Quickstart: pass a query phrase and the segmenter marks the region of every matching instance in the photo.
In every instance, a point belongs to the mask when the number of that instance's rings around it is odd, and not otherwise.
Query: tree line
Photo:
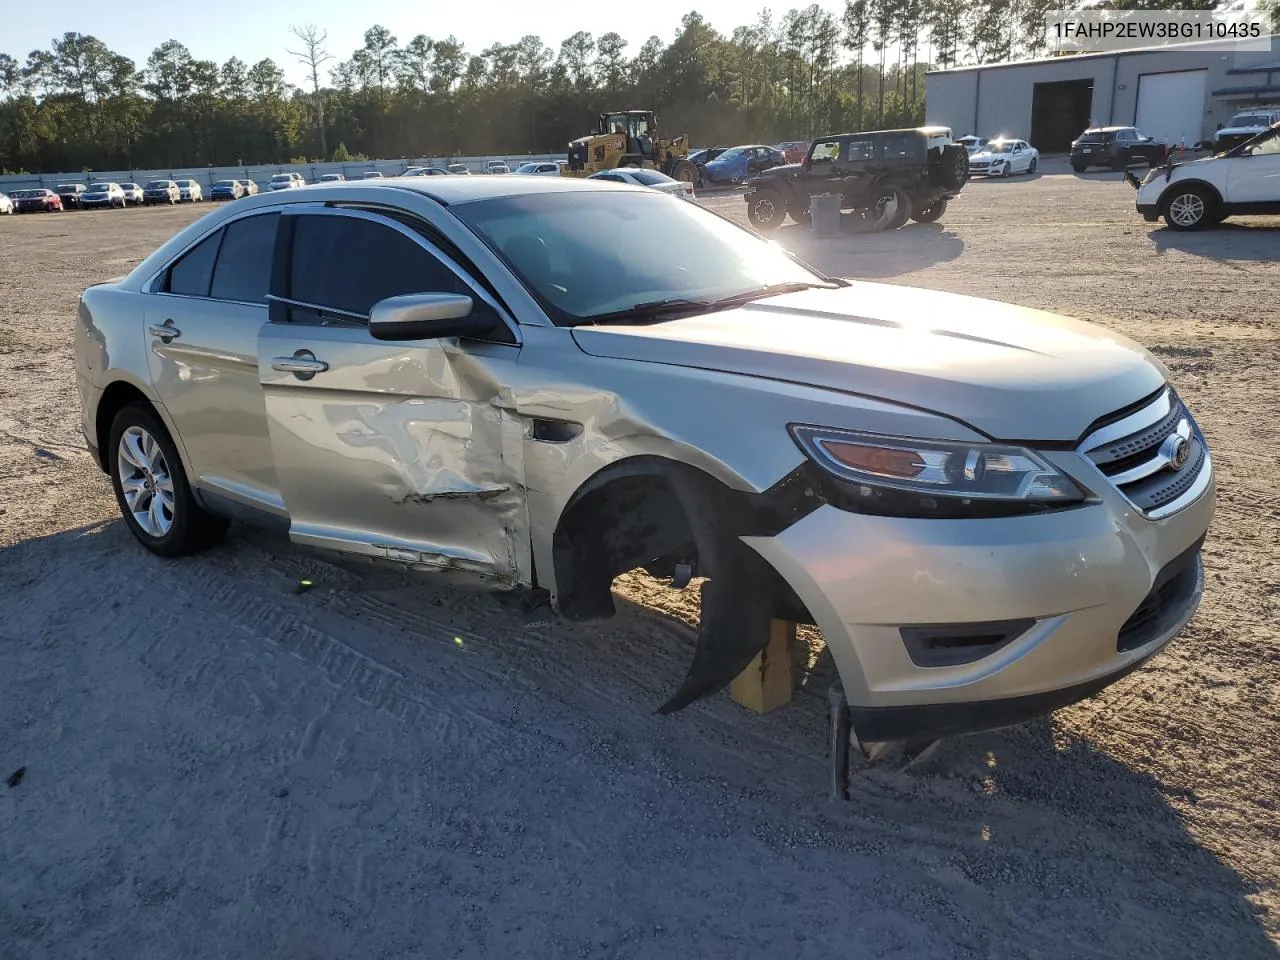
[[[69,32],[21,61],[0,52],[0,169],[11,171],[99,170],[281,163],[290,161],[561,152],[569,140],[590,132],[596,115],[608,109],[655,108],[663,136],[687,132],[696,144],[768,143],[840,130],[919,124],[924,120],[924,74],[927,69],[1043,55],[1043,15],[1065,5],[1059,0],[847,0],[840,15],[814,4],[775,16],[767,11],[725,36],[694,11],[686,15],[670,44],[653,35],[634,52],[619,34],[576,32],[554,48],[532,35],[472,52],[452,36],[437,40],[422,34],[402,41],[380,25],[367,30],[361,47],[342,60],[330,51],[323,28],[300,23],[282,43],[282,54],[304,65],[304,87],[291,87],[277,61],[201,60],[176,39],[157,46],[142,67],[91,35]],[[1103,6],[1211,7],[1213,0],[1144,0],[1112,4]]]

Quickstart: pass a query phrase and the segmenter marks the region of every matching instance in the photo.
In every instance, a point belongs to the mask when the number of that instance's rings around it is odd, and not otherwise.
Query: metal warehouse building
[[[1238,51],[1233,43],[1147,48],[1010,63],[962,67],[930,72],[926,78],[926,122],[951,127],[955,135],[1023,137],[1044,152],[1067,152],[1071,141],[1090,125],[1133,125],[1145,134],[1189,147],[1208,137],[1233,114],[1249,106],[1280,102],[1280,36],[1271,36],[1271,51]]]

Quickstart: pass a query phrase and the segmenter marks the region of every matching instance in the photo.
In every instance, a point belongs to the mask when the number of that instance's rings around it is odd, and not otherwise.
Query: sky
[[[23,62],[33,49],[48,49],[53,39],[69,31],[94,35],[142,68],[152,49],[170,38],[184,43],[195,58],[223,62],[234,55],[249,64],[268,57],[276,61],[292,84],[303,85],[305,71],[285,50],[298,45],[288,32],[291,24],[310,22],[328,31],[327,47],[337,61],[346,59],[363,44],[363,32],[375,23],[387,27],[402,45],[421,32],[434,39],[452,34],[474,54],[495,43],[515,43],[522,35],[535,34],[556,51],[561,41],[580,29],[597,36],[614,30],[630,42],[626,52],[633,56],[650,34],[670,43],[684,15],[694,8],[716,29],[726,35],[736,27],[754,22],[761,8],[770,6],[776,22],[789,7],[808,5],[800,0],[769,3],[738,0],[650,0],[637,4],[583,4],[529,0],[465,0],[453,3],[363,4],[342,0],[307,0],[301,3],[263,3],[259,0],[223,0],[201,7],[175,7],[173,15],[115,16],[97,0],[63,0],[33,16],[5,16],[0,22],[0,50]],[[817,0],[837,15],[843,10],[843,0]]]

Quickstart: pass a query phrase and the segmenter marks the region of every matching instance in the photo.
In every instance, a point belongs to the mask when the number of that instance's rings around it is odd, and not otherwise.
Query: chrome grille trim
[[[1172,515],[1198,499],[1210,485],[1212,474],[1211,460],[1203,438],[1189,413],[1171,388],[1165,388],[1158,396],[1137,411],[1094,431],[1079,445],[1078,450],[1129,502],[1149,519],[1158,519]]]
[[[1166,388],[1152,403],[1140,410],[1116,422],[1103,426],[1085,438],[1080,445],[1081,450],[1087,452],[1138,432],[1155,425],[1170,413],[1173,401],[1171,389]]]

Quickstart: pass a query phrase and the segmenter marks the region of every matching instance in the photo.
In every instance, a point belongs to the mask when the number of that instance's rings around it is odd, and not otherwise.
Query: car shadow
[[[1198,231],[1176,231],[1163,226],[1151,229],[1146,236],[1155,244],[1157,256],[1172,251],[1221,262],[1241,261],[1254,262],[1270,262],[1277,259],[1276,242],[1280,237],[1280,222],[1255,225],[1228,221],[1215,227]]]
[[[877,279],[898,276],[957,259],[965,249],[964,241],[942,223],[909,223],[896,230],[871,232],[858,229],[856,218],[844,214],[842,235],[831,238],[816,238],[808,226],[790,225],[782,227],[774,236],[782,244],[811,265],[828,275],[861,279]]]
[[[828,905],[834,875],[842,908],[890,887],[907,908],[889,924],[933,924],[939,937],[990,944],[995,936],[1035,937],[1038,957],[1275,958],[1274,946],[1246,898],[1252,891],[1238,874],[1191,837],[1172,803],[1195,803],[1194,793],[1178,793],[1046,720],[949,741],[916,771],[858,770],[849,803],[825,802],[825,682],[835,676],[824,650],[792,703],[766,715],[747,714],[722,692],[670,717],[654,716],[654,706],[680,682],[692,650],[693,630],[644,604],[617,596],[617,617],[602,623],[525,627],[507,603],[485,601],[422,575],[368,575],[332,566],[319,555],[235,525],[227,542],[198,557],[166,562],[143,552],[117,519],[18,543],[0,550],[0,595],[10,616],[2,630],[8,670],[0,694],[29,726],[11,747],[61,736],[91,667],[95,684],[130,693],[102,717],[103,742],[84,747],[123,754],[149,744],[135,717],[195,709],[210,741],[242,721],[218,706],[217,673],[232,660],[263,675],[245,695],[286,690],[298,662],[340,703],[325,718],[372,716],[385,692],[349,690],[338,662],[346,649],[395,671],[395,690],[417,703],[480,718],[496,730],[485,772],[485,796],[513,798],[512,821],[574,817],[573,843],[556,847],[555,869],[572,876],[591,868],[619,831],[669,816],[645,857],[664,856],[704,883],[739,894],[786,879],[788,902]],[[254,737],[270,749],[236,755],[237,774],[247,783],[279,777],[271,758],[300,750],[291,710],[251,713]],[[428,796],[444,810],[459,804],[460,767],[475,762],[455,728],[457,757],[430,748],[438,724],[397,728],[408,753],[421,747],[439,781]],[[378,849],[443,844],[447,832],[422,828],[431,812],[405,793],[406,818],[361,824]],[[127,864],[140,856],[94,818],[85,820],[84,836]],[[548,809],[548,797],[613,803],[608,820]],[[517,832],[486,832],[485,855],[518,859],[526,853]],[[718,845],[692,859],[678,847],[689,838],[681,822],[694,822]],[[60,788],[72,793],[93,787],[96,767],[64,766]],[[157,798],[179,796],[185,788],[168,770],[169,757],[155,757]],[[299,815],[308,831],[333,813],[330,799],[311,799]],[[303,891],[327,911],[337,894],[304,878]],[[88,860],[68,865],[72,883],[93,885]],[[1125,724],[1125,700],[1112,697],[1105,723]],[[405,902],[389,887],[378,910],[388,918]],[[634,786],[590,794],[593,777]],[[813,933],[808,909],[794,916],[795,929]],[[249,830],[231,807],[221,827]],[[74,604],[65,597],[71,583],[90,585]],[[720,853],[733,857],[733,871],[717,873]],[[9,749],[11,768],[25,761],[23,751]],[[750,917],[718,915],[738,928]],[[560,790],[529,790],[543,779]],[[145,604],[154,622],[136,620]]]
[[[971,186],[980,183],[1025,182],[1035,181],[1045,176],[1044,168],[1038,168],[1034,173],[1026,172],[1012,174],[1008,177],[979,175],[970,176],[966,182],[966,186]]]

